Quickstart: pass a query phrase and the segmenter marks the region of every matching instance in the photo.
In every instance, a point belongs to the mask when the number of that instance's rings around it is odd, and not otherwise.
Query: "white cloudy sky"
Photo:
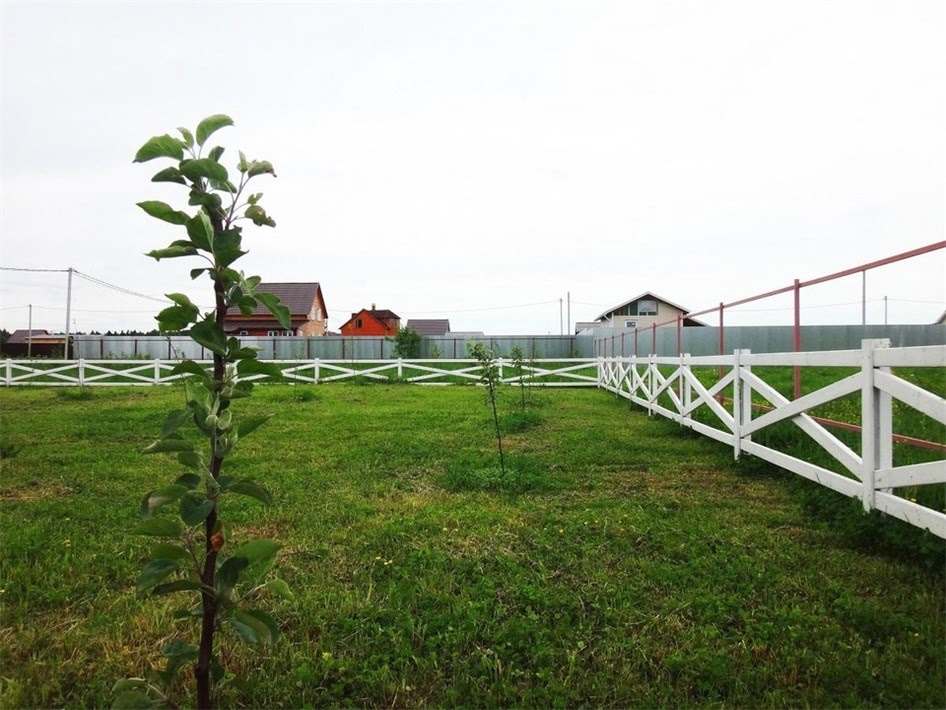
[[[155,262],[141,255],[178,237],[174,227],[148,218],[134,204],[148,198],[186,203],[172,186],[150,184],[153,164],[133,165],[130,158],[146,139],[222,111],[237,122],[217,135],[233,157],[237,148],[275,163],[279,178],[261,186],[277,230],[246,229],[244,269],[272,281],[321,281],[334,329],[354,310],[376,303],[405,317],[449,317],[454,330],[558,333],[560,299],[572,294],[572,320],[585,320],[647,289],[695,311],[943,240],[946,186],[946,3],[936,0],[773,1],[473,2],[1,2],[0,88],[0,260],[4,267],[74,269],[145,295],[183,290],[205,304],[208,285],[188,280],[186,260]],[[868,320],[883,323],[885,297],[891,322],[932,322],[946,307],[946,249],[868,274]],[[27,304],[34,304],[34,327],[64,329],[65,273],[1,272],[0,327],[26,327]],[[75,280],[74,329],[150,328],[158,304]],[[805,290],[803,323],[860,322],[861,279]],[[774,299],[734,312],[731,323],[790,322],[789,300]]]

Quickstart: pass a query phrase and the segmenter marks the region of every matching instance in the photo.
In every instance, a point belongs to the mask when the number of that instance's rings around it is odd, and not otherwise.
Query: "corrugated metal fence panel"
[[[840,326],[801,326],[801,350],[810,352],[819,351],[859,349],[863,339],[889,338],[895,347],[905,347],[946,344],[946,326],[938,325],[844,325]],[[734,326],[723,328],[723,354],[730,354],[736,349],[748,349],[755,353],[793,352],[793,326]],[[637,336],[636,354],[633,331],[597,329],[595,333],[598,343],[597,355],[645,356],[653,352],[653,330],[641,330]],[[681,330],[681,351],[696,356],[720,355],[718,327],[688,327]],[[657,328],[657,356],[677,356],[677,329],[673,327]]]
[[[513,347],[520,346],[526,358],[592,357],[596,355],[647,355],[653,352],[654,331],[650,328],[637,333],[637,351],[633,331],[618,329],[596,329],[593,334],[580,336],[528,335],[496,336],[480,338],[427,337],[421,341],[421,357],[453,359],[468,357],[468,344],[483,342],[499,357],[510,357]],[[259,347],[262,359],[389,359],[394,357],[394,341],[381,337],[244,337],[240,339],[245,345]],[[938,325],[801,326],[802,349],[808,351],[859,349],[861,340],[869,338],[890,338],[894,346],[946,345],[946,326]],[[75,335],[75,356],[90,359],[166,359],[181,358],[202,359],[210,355],[187,337]],[[731,353],[736,349],[748,349],[755,353],[788,352],[793,351],[793,330],[791,326],[735,326],[724,328],[724,353]],[[696,356],[719,354],[719,329],[715,327],[688,327],[681,330],[682,351]],[[657,354],[663,356],[677,355],[677,329],[671,326],[656,329]]]

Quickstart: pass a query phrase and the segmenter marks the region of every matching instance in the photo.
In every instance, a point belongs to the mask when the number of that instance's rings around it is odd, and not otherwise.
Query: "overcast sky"
[[[271,281],[320,281],[335,330],[355,311],[372,303],[407,317],[448,317],[454,330],[518,333],[559,333],[559,301],[570,291],[572,320],[591,320],[608,307],[648,290],[695,311],[946,239],[946,4],[940,0],[833,1],[416,2],[3,2],[0,88],[0,262],[5,268],[74,269],[123,288],[154,296],[180,290],[206,305],[210,283],[188,280],[189,260],[152,261],[141,254],[179,237],[176,228],[145,216],[134,203],[153,198],[187,206],[183,189],[148,182],[159,163],[131,164],[143,141],[215,113],[229,113],[237,124],[215,135],[232,159],[238,150],[274,162],[279,178],[258,182],[277,229],[246,228],[244,269]],[[946,307],[946,249],[867,275],[868,321],[883,322],[886,295],[890,322],[932,322]],[[26,327],[31,302],[34,327],[63,330],[66,274],[4,271],[0,273],[0,328]],[[158,304],[76,278],[73,293],[73,330],[151,329]],[[803,323],[860,323],[861,279],[856,277],[803,292]],[[740,309],[730,323],[790,323],[789,299],[774,299]]]

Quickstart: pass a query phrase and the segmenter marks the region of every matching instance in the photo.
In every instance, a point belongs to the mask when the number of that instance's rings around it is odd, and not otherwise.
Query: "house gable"
[[[256,288],[257,293],[269,293],[279,297],[280,303],[290,311],[291,334],[300,335],[325,335],[327,328],[327,310],[319,282],[269,282],[259,284]],[[284,334],[284,329],[262,303],[258,303],[251,313],[247,315],[237,312],[230,314],[227,320],[227,332],[232,333],[261,336],[280,334]]]

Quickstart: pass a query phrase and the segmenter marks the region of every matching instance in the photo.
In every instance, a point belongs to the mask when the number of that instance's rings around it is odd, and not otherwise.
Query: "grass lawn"
[[[272,536],[284,544],[276,569],[295,591],[295,600],[265,600],[285,631],[274,647],[258,652],[222,636],[228,678],[220,690],[220,706],[297,707],[320,705],[633,706],[673,705],[942,707],[946,702],[946,626],[943,560],[868,543],[813,512],[803,493],[815,485],[761,466],[733,463],[731,450],[634,409],[618,398],[593,389],[531,391],[533,415],[505,441],[520,477],[513,480],[491,475],[497,456],[483,391],[475,388],[337,384],[257,387],[253,399],[237,402],[239,412],[279,414],[267,426],[241,443],[229,462],[230,472],[255,476],[271,488],[277,504],[266,508],[249,499],[226,498],[223,516],[234,522],[237,540]],[[179,598],[137,598],[134,585],[149,540],[130,535],[142,495],[181,472],[172,458],[137,453],[157,436],[165,413],[184,404],[179,388],[0,390],[0,527],[0,707],[106,706],[114,681],[158,667],[162,646],[178,633],[195,641],[196,625],[172,619]],[[508,387],[501,392],[509,412],[520,394]],[[176,699],[193,705],[189,678]]]

